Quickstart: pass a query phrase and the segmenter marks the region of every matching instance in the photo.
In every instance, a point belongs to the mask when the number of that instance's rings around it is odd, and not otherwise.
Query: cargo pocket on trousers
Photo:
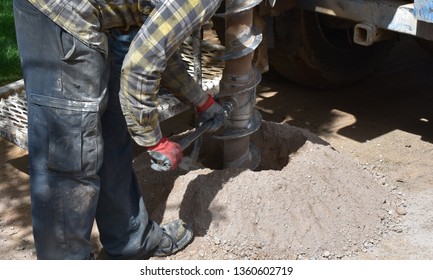
[[[61,99],[34,94],[29,97],[30,104],[37,104],[40,108],[39,120],[43,122],[48,128],[47,168],[55,172],[72,173],[77,175],[90,174],[95,174],[102,163],[102,139],[97,138],[101,136],[98,132],[98,102],[81,102]]]
[[[48,168],[51,170],[63,172],[78,172],[82,170],[82,158],[81,153],[82,139],[82,135],[81,130],[75,129],[63,130],[65,129],[52,129],[52,127],[49,131],[48,161]]]

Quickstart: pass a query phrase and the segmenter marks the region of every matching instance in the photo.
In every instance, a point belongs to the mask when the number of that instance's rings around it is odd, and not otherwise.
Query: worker
[[[33,234],[38,259],[95,259],[90,238],[95,219],[106,259],[140,259],[174,254],[188,245],[193,238],[193,227],[180,219],[160,225],[149,218],[140,188],[132,166],[132,140],[147,150],[154,161],[164,162],[163,167],[154,166],[158,171],[174,170],[182,159],[182,152],[179,145],[163,136],[158,121],[157,94],[161,84],[174,92],[196,108],[200,122],[213,120],[212,132],[224,124],[224,113],[220,105],[188,75],[176,52],[181,43],[213,15],[221,3],[221,0],[98,0],[14,0],[14,19],[28,105],[28,142],[31,203]],[[125,41],[123,35],[131,36]]]

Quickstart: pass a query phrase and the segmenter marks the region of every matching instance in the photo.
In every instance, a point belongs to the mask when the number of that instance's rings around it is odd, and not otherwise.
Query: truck
[[[257,9],[258,14],[265,20],[264,36],[267,42],[267,53],[270,67],[287,79],[303,85],[320,89],[332,89],[347,85],[359,80],[374,70],[384,60],[401,36],[406,36],[414,37],[421,47],[429,52],[433,52],[433,1],[425,0],[406,1],[402,0],[267,0],[261,2]]]

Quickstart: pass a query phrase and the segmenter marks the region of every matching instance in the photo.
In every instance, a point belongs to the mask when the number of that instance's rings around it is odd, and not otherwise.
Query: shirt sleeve
[[[157,107],[157,93],[160,86],[162,74],[165,70],[164,77],[168,88],[182,95],[194,105],[203,98],[204,93],[187,72],[183,65],[174,63],[181,58],[173,55],[185,39],[192,34],[193,30],[197,29],[212,17],[221,3],[221,0],[169,0],[158,3],[140,29],[133,41],[123,63],[121,79],[121,90],[119,96],[123,112],[132,137],[140,146],[153,146],[161,139],[162,135],[159,123]],[[169,64],[170,69],[166,69]],[[169,60],[173,56],[173,60]]]
[[[170,58],[167,63],[167,66],[164,72],[162,73],[161,84],[173,94],[185,103],[192,106],[196,106],[206,101],[208,97],[208,95],[203,89],[193,78],[189,73],[186,64],[182,59],[179,51],[176,51]]]

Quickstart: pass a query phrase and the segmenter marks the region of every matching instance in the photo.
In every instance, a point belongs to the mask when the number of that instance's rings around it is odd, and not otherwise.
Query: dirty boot
[[[190,226],[186,224],[181,220],[176,220],[160,225],[163,231],[163,235],[161,240],[158,246],[153,250],[151,254],[152,256],[161,257],[172,255],[186,247],[193,237],[193,232]]]

